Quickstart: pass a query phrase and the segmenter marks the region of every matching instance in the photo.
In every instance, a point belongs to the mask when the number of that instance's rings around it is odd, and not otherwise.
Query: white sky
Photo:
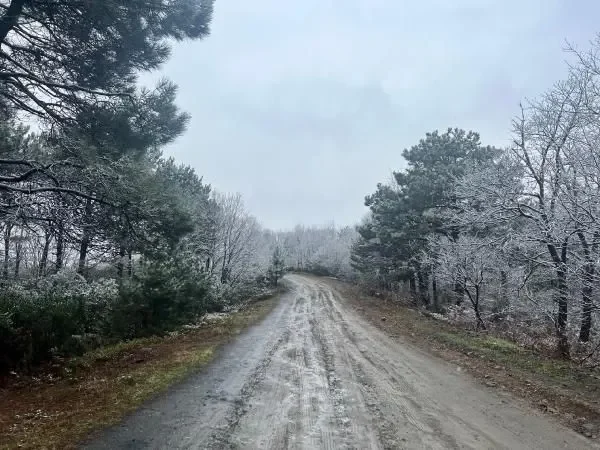
[[[180,86],[178,105],[193,115],[188,132],[165,152],[190,165],[219,191],[241,192],[250,211],[268,228],[289,228],[297,223],[320,224],[333,221],[340,225],[356,223],[364,214],[363,197],[374,191],[377,182],[389,180],[390,171],[403,168],[401,150],[416,143],[426,132],[455,126],[480,132],[484,144],[505,145],[509,140],[510,121],[523,98],[537,96],[565,74],[565,40],[585,48],[599,30],[600,2],[591,0],[414,0],[216,0],[211,36],[202,41],[175,44],[172,58],[156,76],[167,76]]]

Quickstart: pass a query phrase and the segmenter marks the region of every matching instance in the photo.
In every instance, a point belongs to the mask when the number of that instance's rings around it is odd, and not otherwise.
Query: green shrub
[[[133,277],[122,285],[118,301],[114,307],[110,334],[122,339],[146,336],[170,330],[194,320],[201,314],[214,308],[210,293],[208,281],[202,273],[193,271],[182,262],[170,260],[163,262],[149,264]]]
[[[64,272],[36,280],[5,285],[0,293],[0,372],[15,369],[28,369],[45,361],[56,355],[63,356],[77,355],[99,346],[106,340],[126,339],[163,333],[195,320],[200,315],[209,311],[215,311],[222,307],[210,290],[208,281],[203,274],[182,260],[171,259],[145,265],[130,279],[124,280],[120,287],[114,279],[96,279],[90,282],[73,272]]]
[[[99,333],[109,317],[112,303],[116,300],[118,291],[115,283],[109,280],[102,280],[89,284],[81,277],[73,273],[63,272],[58,274],[24,284],[14,284],[5,286],[0,298],[0,351],[3,356],[0,362],[0,370],[15,367],[27,368],[48,359],[53,355],[68,355],[74,352],[72,341],[73,337]]]

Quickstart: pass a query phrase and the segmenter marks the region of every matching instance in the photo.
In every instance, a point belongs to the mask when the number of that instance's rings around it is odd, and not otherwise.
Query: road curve
[[[224,348],[217,359],[206,369],[143,407],[118,426],[111,428],[83,445],[87,449],[471,449],[575,449],[598,448],[592,442],[511,398],[481,386],[449,364],[434,358],[406,343],[399,344],[360,318],[324,280],[290,274],[285,278],[291,289],[267,318]]]

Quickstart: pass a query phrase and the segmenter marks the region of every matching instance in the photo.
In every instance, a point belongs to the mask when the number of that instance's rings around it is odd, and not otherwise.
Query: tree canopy
[[[170,57],[170,40],[197,39],[208,35],[213,5],[213,0],[107,0],[99,1],[77,0],[68,1],[46,0],[1,0],[0,8],[0,102],[5,118],[18,113],[26,113],[54,122],[72,124],[82,114],[89,113],[89,109],[106,108],[135,95],[138,72],[156,69]]]

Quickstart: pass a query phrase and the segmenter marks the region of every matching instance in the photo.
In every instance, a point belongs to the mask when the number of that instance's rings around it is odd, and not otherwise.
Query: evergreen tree
[[[0,54],[0,106],[5,115],[20,111],[61,123],[70,123],[91,106],[110,103],[115,99],[131,97],[135,90],[136,79],[139,72],[157,69],[170,55],[169,41],[202,38],[208,34],[213,0],[105,0],[99,1],[77,0],[62,1],[52,0],[0,0],[0,46],[4,49]]]
[[[394,173],[394,183],[390,185],[379,184],[375,193],[366,197],[365,203],[370,209],[372,214],[370,222],[358,228],[362,239],[354,248],[353,260],[356,268],[364,267],[369,259],[377,264],[378,280],[385,285],[407,279],[413,289],[416,277],[423,302],[429,304],[430,269],[422,265],[420,256],[427,245],[427,234],[434,233],[452,236],[455,231],[444,225],[442,210],[456,206],[456,199],[453,192],[454,183],[474,164],[490,161],[498,154],[497,149],[481,145],[479,134],[451,128],[442,134],[436,131],[427,134],[418,144],[403,151],[403,156],[408,163],[408,169]],[[371,273],[376,268],[370,267]]]
[[[278,280],[283,276],[284,272],[284,261],[282,253],[280,247],[276,246],[271,259],[271,264],[268,271],[268,277],[272,285],[275,286],[278,284]]]

